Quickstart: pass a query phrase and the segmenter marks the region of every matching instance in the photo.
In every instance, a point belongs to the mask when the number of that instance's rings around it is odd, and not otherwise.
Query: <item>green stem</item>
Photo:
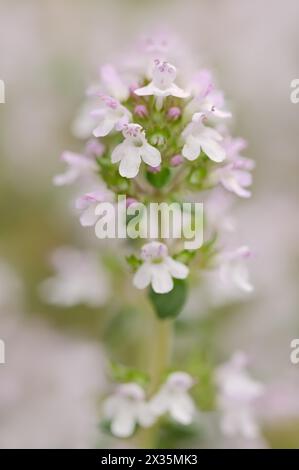
[[[151,382],[149,391],[151,395],[156,392],[170,363],[172,348],[172,321],[166,320],[160,320],[155,313],[152,317],[151,333],[150,338],[151,336],[149,347],[149,373],[151,378]]]
[[[165,373],[169,367],[172,353],[173,331],[173,322],[169,320],[160,320],[155,313],[151,309],[150,316],[150,325],[148,326],[147,335],[148,340],[146,344],[147,345],[148,363],[148,370],[150,377],[149,397],[156,393],[164,378]],[[138,444],[140,448],[156,448],[155,443],[159,425],[158,421],[151,428],[141,429],[138,436]]]

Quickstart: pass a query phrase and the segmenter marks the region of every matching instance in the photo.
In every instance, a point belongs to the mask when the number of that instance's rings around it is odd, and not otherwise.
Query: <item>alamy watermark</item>
[[[299,362],[299,339],[293,339],[290,344],[291,350],[290,356],[290,360],[292,364],[298,364]]]
[[[294,104],[298,104],[299,102],[299,78],[296,78],[292,80],[290,85],[292,92],[291,90],[290,97],[290,101]]]
[[[0,104],[4,104],[5,102],[5,84],[3,80],[0,80]]]
[[[203,242],[203,203],[191,202],[180,203],[151,202],[146,205],[136,201],[132,203],[128,204],[128,200],[125,195],[119,195],[117,203],[105,202],[98,203],[95,209],[97,220],[95,224],[95,232],[97,237],[101,239],[110,238],[129,238],[134,239],[138,238],[153,239],[180,239],[184,240],[184,249],[199,249]]]
[[[5,343],[1,338],[0,340],[0,365],[3,364],[5,364]]]

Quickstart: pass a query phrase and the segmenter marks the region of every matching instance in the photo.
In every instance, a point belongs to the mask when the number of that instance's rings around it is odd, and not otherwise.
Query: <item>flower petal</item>
[[[224,149],[216,142],[212,140],[206,139],[201,139],[201,145],[203,150],[210,159],[217,163],[221,162],[225,159],[226,155]]]
[[[234,174],[230,174],[227,176],[225,176],[221,178],[221,182],[225,188],[229,191],[234,193],[240,197],[247,198],[251,197],[251,192],[240,185],[238,181],[235,177]]]
[[[119,170],[120,175],[127,178],[132,178],[136,177],[139,171],[141,160],[139,153],[138,153],[132,148],[132,149],[127,151],[123,156],[120,163]]]
[[[114,417],[111,423],[111,431],[114,436],[121,438],[129,437],[133,434],[135,427],[135,418],[130,407],[126,408],[122,407]]]
[[[150,284],[151,280],[151,266],[147,263],[143,263],[138,269],[134,276],[133,280],[133,284],[136,288],[140,289],[144,289],[145,288]]]
[[[93,131],[93,135],[96,137],[103,137],[109,134],[112,130],[115,124],[115,121],[111,119],[103,119]]]
[[[141,157],[146,164],[155,167],[159,166],[161,162],[161,156],[160,151],[151,145],[147,143],[143,145],[141,152]]]
[[[149,404],[150,407],[152,411],[155,416],[160,416],[164,414],[168,410],[169,402],[169,396],[164,387],[162,387],[162,388],[151,400]]]
[[[95,214],[95,210],[97,203],[93,203],[89,205],[89,207],[85,209],[82,213],[80,217],[80,221],[81,225],[85,227],[89,226],[93,226],[97,221],[98,219],[98,215]]]
[[[196,159],[200,155],[201,149],[201,145],[198,139],[195,138],[191,135],[189,135],[186,140],[186,142],[182,150],[182,155],[186,158],[191,161]]]
[[[185,91],[179,87],[175,84],[173,83],[170,88],[170,94],[175,97],[182,98],[186,98],[190,96],[190,93],[186,91]]]
[[[124,143],[120,143],[122,144],[117,145],[112,152],[111,157],[111,161],[112,163],[116,163],[120,161],[122,158],[124,154],[125,148]]]
[[[76,180],[79,175],[79,171],[75,168],[69,168],[63,173],[54,176],[53,180],[53,184],[57,186],[60,186],[67,185],[72,183]]]
[[[253,287],[249,280],[249,273],[247,268],[243,263],[239,263],[234,267],[233,272],[233,280],[236,285],[242,290],[246,292],[251,292],[253,291]]]
[[[157,293],[162,294],[170,292],[173,288],[173,281],[166,263],[162,263],[158,264],[153,264],[151,268],[152,272],[152,285],[153,291]]]
[[[156,417],[153,412],[149,404],[143,402],[138,405],[137,415],[138,417],[138,422],[141,426],[145,427],[149,427],[153,425],[154,422]]]
[[[134,91],[135,94],[139,96],[146,96],[155,94],[154,91],[154,87],[152,82],[146,86],[139,88],[135,90]]]
[[[189,268],[184,264],[171,258],[172,257],[167,257],[166,260],[167,265],[169,269],[170,274],[175,278],[180,279],[184,279],[188,276],[189,272]]]
[[[176,421],[184,425],[187,425],[191,424],[195,410],[194,404],[192,399],[185,393],[177,393],[172,399],[170,403],[170,407],[169,411],[172,418]]]

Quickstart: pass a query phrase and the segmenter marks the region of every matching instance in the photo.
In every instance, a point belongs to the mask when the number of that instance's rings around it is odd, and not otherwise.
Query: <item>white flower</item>
[[[111,157],[112,163],[116,163],[120,161],[119,172],[122,177],[133,178],[138,174],[140,165],[142,160],[147,164],[153,167],[159,166],[161,162],[161,155],[158,149],[149,144],[146,139],[145,134],[141,126],[137,124],[126,124],[123,129],[123,135],[125,139],[122,143],[116,146],[112,153]]]
[[[206,116],[204,113],[194,113],[192,120],[184,130],[182,134],[185,141],[185,144],[182,151],[182,155],[190,161],[194,160],[199,157],[202,149],[208,157],[215,162],[222,162],[225,158],[225,152],[223,148],[219,143],[222,139],[222,137],[215,129],[205,126],[203,122]]]
[[[186,98],[191,95],[179,87],[174,83],[176,76],[176,69],[174,66],[167,62],[158,59],[154,61],[154,67],[152,77],[152,81],[147,85],[141,88],[136,89],[135,92],[138,96],[144,96],[153,95],[157,97],[157,108],[161,110],[163,103],[163,99],[168,96],[172,96],[180,98]]]
[[[144,245],[141,251],[141,256],[143,263],[138,269],[134,276],[133,285],[141,290],[151,284],[154,291],[161,294],[169,292],[173,289],[173,278],[184,279],[188,276],[189,268],[182,263],[174,260],[168,255],[168,250],[166,245],[162,243],[154,241]]]
[[[161,389],[158,392],[150,401],[150,408],[156,416],[160,416],[167,412],[168,412],[173,419],[181,424],[186,425],[191,423],[195,414],[195,406],[191,397],[189,396],[188,391],[194,384],[193,378],[188,374],[184,372],[175,372],[168,377],[166,383],[162,385]]]
[[[239,352],[233,355],[229,362],[219,367],[216,372],[216,384],[219,390],[218,395],[218,405],[222,414],[221,423],[222,432],[226,435],[231,436],[236,434],[240,434],[247,438],[255,438],[259,436],[259,430],[256,422],[254,410],[254,402],[263,393],[263,386],[259,383],[251,378],[246,370],[247,362],[248,362],[246,357],[243,353]]]
[[[106,400],[104,404],[104,416],[111,421],[111,431],[114,436],[121,438],[130,437],[134,432],[136,424],[144,427],[148,427],[152,425],[155,419],[155,418],[145,400],[145,394],[143,389],[136,383],[127,383],[119,386],[113,395]]]
[[[98,125],[93,131],[93,135],[96,137],[103,137],[109,134],[112,130],[120,131],[124,128],[122,127],[129,122],[131,118],[131,114],[128,109],[121,105],[119,101],[109,96],[105,95],[101,95],[100,98],[101,98],[102,106],[98,109],[91,112],[91,115],[98,120]]]
[[[245,264],[246,259],[250,258],[251,252],[247,246],[242,246],[233,251],[227,252],[222,253],[218,258],[219,265],[219,274],[221,283],[229,288],[233,285],[246,292],[250,292],[253,291],[253,287],[249,280],[249,274],[247,266]]]
[[[96,223],[100,216],[96,214],[96,208],[100,202],[108,202],[112,200],[112,194],[107,190],[97,190],[92,192],[84,194],[84,195],[77,199],[76,204],[76,208],[81,212],[80,221],[81,225],[85,227],[88,226],[92,226]]]
[[[72,183],[76,181],[79,177],[83,176],[89,176],[95,173],[97,169],[97,165],[95,159],[87,156],[83,154],[79,154],[68,151],[64,151],[61,158],[67,165],[67,170],[63,173],[56,175],[53,179],[54,185],[58,186],[67,185]]]
[[[94,307],[102,305],[106,302],[109,294],[109,286],[107,278],[104,271],[93,253],[80,251],[69,247],[58,248],[52,255],[51,260],[52,265],[56,271],[56,275],[44,281],[41,285],[41,295],[48,303],[70,307],[79,304],[85,304]]]
[[[215,88],[215,87],[211,71],[204,69],[196,73],[191,82],[189,87],[191,92],[194,97],[188,104],[185,109],[185,115],[188,116],[198,112],[202,112],[206,113],[208,117],[225,118],[231,117],[231,113],[227,111],[223,110],[224,102],[223,93]]]

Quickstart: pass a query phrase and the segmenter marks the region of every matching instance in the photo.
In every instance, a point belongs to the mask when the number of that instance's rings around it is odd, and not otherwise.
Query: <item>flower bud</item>
[[[172,167],[176,167],[182,164],[184,160],[182,156],[180,154],[176,154],[178,155],[175,155],[171,158],[170,163]]]
[[[144,105],[138,104],[140,105],[136,105],[134,109],[134,114],[141,118],[144,118],[148,116],[148,111],[145,105]]]
[[[170,108],[169,109],[167,113],[167,117],[171,120],[177,120],[181,115],[181,110],[180,108],[175,106]]]

